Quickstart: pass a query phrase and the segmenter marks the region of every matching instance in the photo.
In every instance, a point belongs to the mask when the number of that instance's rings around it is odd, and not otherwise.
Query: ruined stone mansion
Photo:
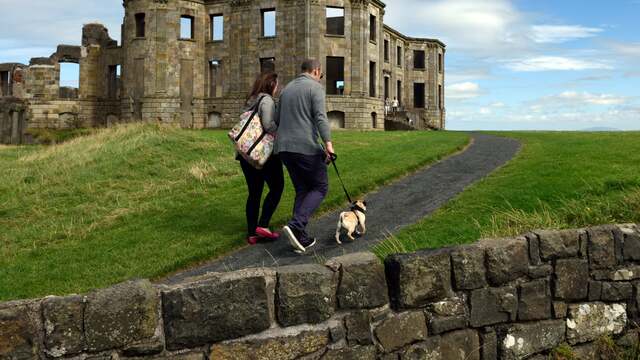
[[[229,128],[237,119],[247,93],[257,74],[269,69],[277,71],[283,85],[295,77],[304,58],[318,58],[324,66],[328,114],[333,127],[351,129],[385,129],[385,118],[420,129],[441,129],[445,128],[444,75],[445,45],[439,40],[408,37],[383,24],[386,4],[378,0],[123,0],[125,13],[120,42],[112,39],[103,25],[93,23],[83,26],[81,46],[59,45],[51,56],[31,59],[29,65],[14,63],[0,64],[0,143],[21,143],[29,128],[63,128],[73,126],[108,126],[117,122],[156,121],[176,124],[186,128]],[[79,88],[60,87],[60,63],[79,63]],[[401,105],[394,117],[385,116],[385,101],[388,97],[390,104],[396,97]]]

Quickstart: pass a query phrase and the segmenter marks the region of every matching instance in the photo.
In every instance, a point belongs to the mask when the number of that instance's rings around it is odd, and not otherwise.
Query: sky
[[[603,129],[640,130],[640,33],[637,22],[640,11],[640,0],[387,0],[385,23],[410,36],[438,38],[447,44],[445,83],[447,119],[447,129],[454,130],[566,130]],[[121,0],[0,0],[3,18],[0,28],[0,62],[28,62],[31,57],[48,56],[54,52],[56,44],[79,44],[82,24],[96,21],[106,25],[114,39],[119,39],[123,12]],[[61,81],[63,85],[77,86],[77,65],[64,65]]]

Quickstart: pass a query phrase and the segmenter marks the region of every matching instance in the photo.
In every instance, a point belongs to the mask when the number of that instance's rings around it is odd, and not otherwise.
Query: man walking
[[[323,201],[328,191],[327,161],[330,154],[334,153],[331,137],[330,126],[326,115],[325,100],[325,88],[319,83],[323,76],[321,65],[317,60],[309,59],[304,61],[301,67],[302,73],[284,88],[280,96],[278,133],[275,145],[275,149],[288,171],[296,192],[292,219],[283,229],[283,233],[297,253],[303,253],[315,244],[316,240],[307,234],[306,227],[311,216]],[[326,147],[326,151],[319,141],[318,136],[322,139]]]

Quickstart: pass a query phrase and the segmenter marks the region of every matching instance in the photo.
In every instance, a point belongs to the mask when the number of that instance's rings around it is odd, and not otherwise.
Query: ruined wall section
[[[401,360],[416,359],[449,360],[546,359],[550,351],[564,343],[572,345],[579,359],[599,359],[597,342],[607,335],[624,346],[637,346],[639,331],[633,324],[639,320],[640,262],[640,228],[631,224],[557,231],[538,231],[515,238],[481,240],[470,245],[389,256],[383,263],[371,253],[355,253],[331,259],[323,265],[311,264],[207,274],[173,286],[155,285],[145,280],[132,281],[86,294],[2,303],[0,309],[0,357],[11,359],[131,359],[232,360],[327,359]]]

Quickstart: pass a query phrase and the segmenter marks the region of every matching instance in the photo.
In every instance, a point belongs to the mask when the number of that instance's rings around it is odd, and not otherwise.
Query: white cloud
[[[634,57],[636,58],[640,57],[640,43],[630,43],[612,42],[611,46],[613,50],[624,56]]]
[[[471,82],[464,82],[450,85],[446,86],[446,94],[447,98],[452,99],[462,99],[460,100],[475,98],[481,95],[481,91],[480,87],[477,83]]]
[[[587,27],[576,25],[537,25],[532,27],[531,39],[537,43],[561,43],[573,40],[593,37],[603,31],[602,29],[598,28]]]
[[[488,115],[492,113],[492,111],[491,109],[486,107],[483,107],[479,109],[479,114],[484,115]]]
[[[508,61],[506,67],[514,71],[525,72],[548,71],[576,71],[585,70],[608,69],[612,69],[612,67],[604,62],[557,56],[537,56],[537,57]]]
[[[609,94],[593,94],[586,92],[581,93],[573,91],[565,91],[558,95],[558,98],[572,102],[587,104],[598,105],[619,105],[625,103],[626,98]]]

